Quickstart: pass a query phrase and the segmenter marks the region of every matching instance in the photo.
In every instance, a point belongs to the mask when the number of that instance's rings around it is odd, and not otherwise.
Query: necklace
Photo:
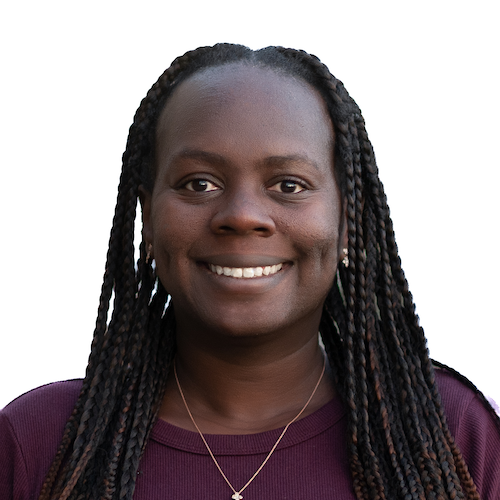
[[[222,470],[218,462],[210,448],[204,436],[196,423],[187,403],[183,392],[180,385],[177,373],[175,360],[174,363],[174,374],[178,389],[186,409],[192,422],[199,434],[209,454],[223,478],[234,493],[231,498],[234,500],[242,500],[243,498],[241,494],[259,474],[274,452],[287,431],[290,425],[296,421],[305,410],[314,396],[321,382],[325,372],[326,362],[326,356],[324,356],[322,370],[319,378],[309,398],[298,414],[286,425],[275,443],[265,459],[257,470],[253,475],[241,489],[237,491],[230,482]]]

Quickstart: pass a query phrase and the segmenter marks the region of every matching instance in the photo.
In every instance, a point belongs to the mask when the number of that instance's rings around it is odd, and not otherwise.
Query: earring
[[[342,249],[344,256],[342,262],[346,268],[349,266],[348,249],[349,248],[344,248]]]
[[[151,243],[148,243],[147,246],[146,263],[147,264],[152,260],[151,256],[153,247]]]

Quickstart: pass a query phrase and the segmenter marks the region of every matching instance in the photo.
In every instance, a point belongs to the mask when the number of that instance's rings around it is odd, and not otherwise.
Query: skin
[[[233,64],[198,72],[178,86],[166,104],[157,127],[156,174],[153,192],[141,188],[144,239],[151,244],[158,276],[172,297],[177,325],[178,350],[176,360],[180,382],[193,415],[204,433],[241,434],[260,432],[286,425],[306,403],[321,373],[323,358],[317,335],[323,303],[333,281],[346,239],[343,205],[333,172],[334,131],[325,106],[317,91],[304,82],[266,69],[240,64]],[[194,430],[174,381],[171,376],[159,418],[189,430]],[[282,264],[282,269],[273,275],[244,279],[215,274],[209,265],[233,268],[260,267]],[[303,417],[332,399],[335,390],[329,376],[325,376]]]

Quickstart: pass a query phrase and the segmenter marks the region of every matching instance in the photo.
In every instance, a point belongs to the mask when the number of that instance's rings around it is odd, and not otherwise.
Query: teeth
[[[210,270],[215,273],[219,275],[229,276],[236,278],[250,278],[273,275],[282,269],[283,265],[282,263],[278,263],[280,264],[269,266],[259,267],[237,268],[224,267],[217,265],[209,264]]]
[[[246,278],[251,278],[255,276],[254,269],[252,268],[243,268],[243,277]]]

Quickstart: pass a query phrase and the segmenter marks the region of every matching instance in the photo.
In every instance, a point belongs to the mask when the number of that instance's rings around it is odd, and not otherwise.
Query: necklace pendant
[[[234,500],[241,500],[244,498],[237,492],[235,492],[232,496],[231,498]]]

